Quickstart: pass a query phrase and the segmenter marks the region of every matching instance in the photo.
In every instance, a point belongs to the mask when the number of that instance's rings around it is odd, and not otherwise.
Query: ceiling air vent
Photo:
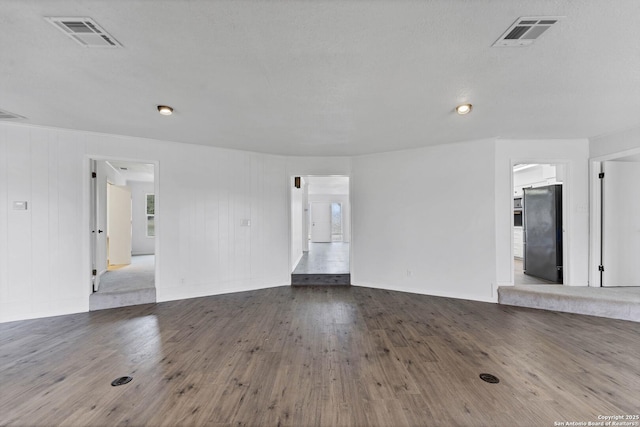
[[[21,119],[25,119],[25,117],[15,114],[11,113],[6,111],[0,110],[0,120],[8,120]]]
[[[492,46],[495,47],[518,47],[530,45],[552,26],[559,22],[562,17],[554,16],[548,17],[521,17],[512,24]]]
[[[118,48],[123,46],[119,42],[96,23],[93,19],[86,17],[47,17],[45,19],[68,36],[81,45],[85,47],[112,48]]]

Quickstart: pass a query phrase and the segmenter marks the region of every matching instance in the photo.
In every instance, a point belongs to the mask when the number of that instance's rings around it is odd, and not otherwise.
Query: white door
[[[125,186],[108,185],[107,191],[108,209],[108,222],[107,226],[108,242],[108,257],[110,265],[131,264],[131,243],[132,239],[131,208],[131,192],[129,187]]]
[[[311,242],[331,242],[331,203],[321,202],[315,202],[311,204]]]
[[[603,163],[604,178],[603,205],[603,263],[604,269],[602,281],[602,286],[640,286],[640,270],[637,265],[640,260],[640,162],[632,162],[608,161]]]
[[[97,288],[98,284],[96,280],[98,272],[97,259],[98,233],[98,225],[97,212],[98,208],[97,203],[97,169],[95,160],[90,160],[90,167],[92,175],[90,179],[90,218],[91,240],[90,250],[91,255],[92,283],[92,289],[94,292],[98,290]]]
[[[94,206],[91,208],[95,215],[93,223],[92,233],[95,247],[93,269],[97,270],[94,280],[94,291],[98,290],[101,276],[107,269],[107,259],[108,255],[107,250],[107,176],[106,170],[107,166],[105,161],[98,161],[92,160],[96,163],[92,167],[96,173],[96,177],[92,179],[92,186],[95,192]]]

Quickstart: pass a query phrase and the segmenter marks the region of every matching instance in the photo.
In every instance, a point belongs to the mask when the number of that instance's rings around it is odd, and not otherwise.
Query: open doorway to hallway
[[[349,186],[349,176],[305,176],[303,177],[292,177],[291,206],[291,251],[292,285],[350,285],[350,254],[351,224]]]
[[[91,247],[92,277],[90,301],[90,310],[94,310],[156,302],[155,278],[156,226],[156,205],[155,168],[153,164],[112,159],[91,159]]]
[[[564,260],[564,209],[563,183],[565,179],[565,166],[561,164],[520,163],[513,166],[513,247],[514,285],[563,284]]]

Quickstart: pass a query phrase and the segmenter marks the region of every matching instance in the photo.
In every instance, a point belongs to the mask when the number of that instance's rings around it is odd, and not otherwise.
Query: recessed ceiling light
[[[165,115],[172,115],[173,111],[173,108],[169,106],[162,105],[158,105],[157,108],[160,114]]]
[[[462,105],[458,105],[455,110],[460,115],[464,115],[470,113],[472,110],[472,105],[470,104],[460,104]]]

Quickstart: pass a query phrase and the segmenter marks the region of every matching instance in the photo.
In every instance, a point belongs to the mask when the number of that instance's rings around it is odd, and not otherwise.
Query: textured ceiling
[[[640,45],[637,33],[640,11],[640,0],[572,0],[288,1],[243,1],[111,0],[105,1],[3,0],[0,15],[0,108],[26,117],[25,123],[145,137],[278,154],[307,155],[350,155],[387,151],[489,137],[524,138],[567,138],[596,136],[640,125]],[[81,47],[44,20],[45,16],[90,16],[123,44],[124,49],[90,49]],[[492,43],[520,16],[559,15],[566,17],[531,46],[523,48],[491,48]],[[469,116],[456,116],[452,109],[461,102],[472,102],[475,108]],[[176,109],[172,117],[159,116],[156,104],[169,104]]]

